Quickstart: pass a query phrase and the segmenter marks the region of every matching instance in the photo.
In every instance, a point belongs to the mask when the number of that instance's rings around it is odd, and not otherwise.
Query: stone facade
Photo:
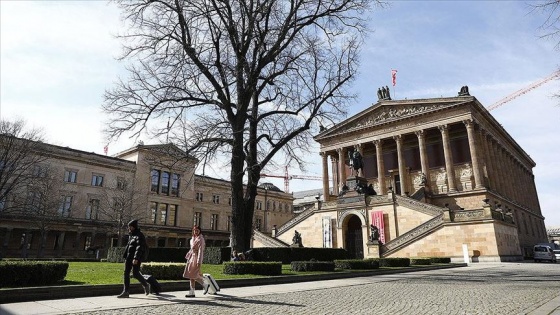
[[[529,156],[475,98],[466,93],[456,97],[402,100],[382,100],[314,137],[319,144],[323,168],[323,192],[325,202],[300,214],[305,220],[295,218],[280,229],[278,238],[286,242],[296,230],[302,233],[304,245],[310,247],[345,247],[355,257],[365,257],[374,252],[367,244],[373,214],[382,212],[385,244],[381,245],[379,255],[386,257],[446,256],[461,260],[463,244],[467,244],[472,260],[515,260],[531,255],[533,244],[547,240],[544,221],[540,208],[532,170],[535,164]],[[356,151],[360,153],[364,167],[358,173],[376,191],[374,196],[360,195],[347,187],[357,186],[352,182],[355,172],[348,160]],[[321,233],[324,229],[322,218],[325,214],[333,219],[333,242],[327,246]]]
[[[150,247],[182,247],[187,246],[193,224],[200,224],[209,246],[228,246],[230,233],[231,199],[230,185],[228,181],[197,175],[194,171],[198,161],[186,155],[173,145],[146,145],[142,144],[111,157],[52,145],[45,145],[40,153],[45,156],[39,166],[49,170],[53,185],[47,193],[53,197],[45,207],[51,212],[40,216],[30,210],[27,204],[17,211],[7,211],[10,201],[1,204],[0,215],[0,257],[65,257],[88,258],[102,257],[107,248],[126,242],[126,223],[133,218],[140,219],[140,226],[146,237]],[[280,226],[293,217],[292,196],[269,184],[259,187],[255,212],[255,228],[269,235],[274,225]],[[13,193],[20,199],[25,199],[31,191],[32,187]],[[118,210],[115,206],[118,202],[125,203],[128,210],[123,211],[119,224]],[[118,225],[124,225],[119,238]]]

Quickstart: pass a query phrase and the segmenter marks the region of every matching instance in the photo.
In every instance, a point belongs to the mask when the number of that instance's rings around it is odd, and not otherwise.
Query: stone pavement
[[[216,295],[202,295],[201,291],[197,291],[197,298],[184,298],[185,291],[166,292],[160,296],[131,295],[130,299],[118,299],[112,296],[16,303],[0,305],[0,315],[17,314],[67,314],[71,313],[100,314],[210,314],[296,314],[301,315],[318,314],[503,314],[560,315],[560,264],[521,262],[517,263],[482,263],[460,268],[334,280],[223,289]]]

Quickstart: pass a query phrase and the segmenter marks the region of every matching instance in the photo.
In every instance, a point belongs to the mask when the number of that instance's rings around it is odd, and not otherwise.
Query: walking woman
[[[204,290],[204,294],[206,294],[208,290],[209,285],[205,282],[201,272],[201,267],[203,260],[204,251],[205,247],[205,241],[203,236],[199,227],[195,225],[192,229],[192,237],[190,241],[190,249],[185,257],[187,261],[183,277],[190,279],[190,288],[189,293],[184,297],[195,297],[195,287],[197,281],[203,286]]]

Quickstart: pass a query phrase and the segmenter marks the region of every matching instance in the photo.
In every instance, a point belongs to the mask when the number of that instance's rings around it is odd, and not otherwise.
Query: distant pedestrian
[[[195,287],[197,281],[203,286],[204,290],[204,294],[206,294],[208,290],[209,285],[205,282],[201,272],[201,268],[203,260],[204,251],[205,247],[205,241],[203,236],[199,227],[195,225],[192,229],[192,237],[190,240],[190,249],[184,258],[187,260],[183,276],[184,278],[188,278],[190,281],[190,288],[189,293],[184,297],[195,297]]]
[[[147,246],[145,237],[138,227],[138,220],[133,220],[128,223],[129,239],[123,255],[125,259],[124,282],[124,288],[122,293],[116,297],[121,298],[129,298],[130,277],[130,273],[132,270],[133,277],[141,283],[147,296],[150,292],[150,286],[146,281],[140,272],[140,268],[143,256],[147,249]]]

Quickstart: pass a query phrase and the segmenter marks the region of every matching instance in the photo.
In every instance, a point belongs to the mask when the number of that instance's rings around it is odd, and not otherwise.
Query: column
[[[323,171],[322,169],[323,183],[323,195],[324,201],[328,201],[330,195],[329,188],[329,178],[328,167],[328,163],[327,158],[328,160],[328,155],[324,152],[320,152],[320,153],[322,160],[322,165]]]
[[[386,189],[385,180],[385,171],[383,158],[382,145],[382,140],[376,140],[372,142],[374,142],[376,149],[377,168],[378,178],[379,190],[378,194],[383,195],[387,193]]]
[[[339,163],[338,162],[339,174],[339,188],[343,187],[346,183],[346,177],[345,158],[346,150],[343,148],[339,148],[338,150],[337,148]]]
[[[354,146],[355,150],[357,150],[359,153],[361,157],[362,155],[362,161],[364,156],[363,153],[363,145],[361,143]],[[363,166],[361,170],[360,168],[357,172],[357,176],[362,177],[364,177],[364,171]]]
[[[406,173],[404,157],[402,151],[402,135],[398,135],[393,137],[395,139],[397,147],[398,167],[399,170],[400,184],[401,195],[404,195],[406,191],[405,178]]]
[[[446,172],[447,173],[448,189],[449,192],[455,192],[457,191],[455,183],[455,177],[451,147],[450,141],[448,133],[448,125],[437,126],[442,135],[442,139],[444,152]]]
[[[337,157],[333,155],[331,155],[331,164],[333,177],[332,181],[333,189],[333,193],[336,197],[339,193],[339,178],[338,161]]]
[[[421,164],[421,171],[424,175],[426,180],[426,186],[429,186],[430,181],[429,170],[429,165],[427,153],[426,149],[425,136],[425,132],[424,130],[420,130],[415,132],[418,138],[419,147],[419,151]]]
[[[474,124],[472,120],[466,120],[462,122],[466,125],[469,146],[471,157],[471,161],[473,172],[475,183],[474,189],[478,189],[483,188],[482,178],[480,170],[480,165],[478,157],[476,138],[474,130]]]
[[[488,142],[486,139],[486,132],[482,129],[478,131],[478,140],[481,145],[482,149],[482,154],[479,154],[479,161],[485,166],[481,167],[484,171],[482,177],[486,177],[486,182],[485,180],[484,185],[488,188],[492,188],[492,182],[490,178],[490,173],[492,170],[490,166],[490,159],[488,147]]]
[[[496,145],[495,141],[491,138],[490,137],[489,143],[491,159],[493,171],[493,176],[494,186],[493,190],[499,193],[503,191],[502,179],[500,169],[500,165],[501,165],[498,161],[498,157],[497,152]]]
[[[3,241],[2,244],[2,246],[0,254],[0,258],[2,258],[4,256],[6,256],[8,249],[11,237],[13,230],[13,228],[6,228]]]

